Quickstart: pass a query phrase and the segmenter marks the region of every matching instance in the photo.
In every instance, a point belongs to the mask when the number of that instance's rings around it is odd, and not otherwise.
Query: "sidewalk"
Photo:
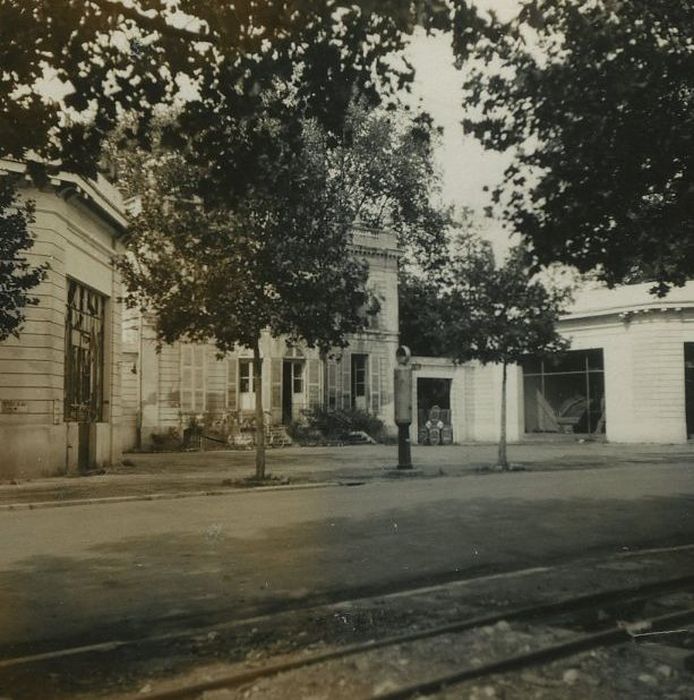
[[[141,453],[124,455],[123,463],[104,474],[86,477],[61,477],[29,480],[17,483],[0,483],[0,507],[40,504],[66,505],[98,499],[131,499],[166,498],[197,494],[219,495],[249,487],[245,480],[254,474],[254,451],[213,451],[209,452]],[[413,447],[414,472],[396,472],[397,446],[389,445],[301,448],[293,447],[267,450],[267,474],[273,477],[270,487],[280,487],[332,483],[350,484],[370,480],[409,476],[413,478],[435,478],[441,476],[462,476],[488,468],[495,463],[497,445],[473,443],[442,447]],[[629,445],[554,441],[538,442],[531,441],[509,446],[509,460],[531,471],[618,467],[635,463],[670,464],[694,464],[694,444],[678,445]]]

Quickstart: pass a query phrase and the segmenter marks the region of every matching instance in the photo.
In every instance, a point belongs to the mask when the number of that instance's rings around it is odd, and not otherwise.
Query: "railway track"
[[[652,583],[567,598],[546,604],[525,607],[456,621],[430,628],[346,646],[325,652],[288,660],[159,691],[148,692],[147,697],[153,700],[174,700],[203,697],[207,692],[216,690],[247,689],[255,684],[281,675],[364,655],[390,648],[401,648],[424,641],[484,629],[499,623],[506,625],[522,622],[545,627],[554,625],[565,631],[584,623],[588,612],[600,610],[602,616],[598,630],[583,633],[578,630],[565,640],[543,645],[529,651],[514,653],[478,665],[462,664],[445,672],[390,690],[379,691],[369,697],[380,700],[403,700],[431,695],[465,682],[480,679],[546,664],[595,649],[636,642],[644,636],[651,640],[676,628],[681,632],[694,632],[684,628],[694,623],[694,576],[685,576]],[[651,617],[636,616],[632,612],[657,603],[662,597],[674,593],[690,593],[690,603],[675,611]],[[629,621],[622,620],[620,613],[632,611]],[[126,698],[143,697],[139,693]],[[613,610],[614,614],[607,614],[605,610]]]
[[[369,606],[414,608],[413,616],[389,619],[360,636],[337,638],[328,636],[329,649],[307,654],[303,640],[273,653],[278,656],[252,668],[227,665],[205,679],[192,673],[185,678],[179,671],[175,678],[144,672],[141,677],[154,679],[136,693],[117,698],[204,698],[209,691],[228,691],[228,698],[241,697],[251,689],[262,699],[267,685],[302,674],[327,673],[335,665],[348,675],[369,676],[371,660],[396,652],[405,660],[417,657],[423,647],[462,645],[497,628],[523,631],[527,641],[539,630],[538,643],[523,644],[481,659],[451,658],[444,664],[434,664],[397,684],[370,690],[361,689],[345,697],[405,698],[430,695],[460,684],[541,665],[594,649],[674,637],[662,633],[685,629],[694,622],[694,574],[676,576],[683,568],[658,569],[657,557],[666,552],[688,558],[690,547],[643,551],[642,556],[650,560],[651,571],[641,584],[623,585],[633,579],[633,562],[641,556],[635,552],[563,566],[543,567],[470,578],[371,597],[348,600],[290,611],[283,635],[298,634],[309,617],[321,626],[333,616],[356,614]],[[158,644],[158,659],[176,655],[190,640],[219,634],[221,645],[240,640],[251,625],[269,629],[282,618],[282,614],[261,616],[143,637],[48,651],[44,653],[0,659],[0,689],[9,690],[17,679],[54,675],[56,671],[77,676],[114,662],[119,653],[129,661],[145,656]],[[594,593],[578,593],[579,587],[563,597],[547,595],[548,590],[564,588],[572,566],[605,567],[605,580],[614,581],[615,587],[597,587]],[[515,586],[527,590],[530,580],[544,583],[545,589],[534,604],[512,605],[503,596]],[[37,697],[35,684],[10,695],[17,700]],[[94,697],[68,690],[40,697]],[[200,656],[180,665],[182,671],[203,664]],[[477,608],[452,605],[460,600],[476,600]],[[490,590],[502,594],[497,603],[484,597]],[[560,630],[562,634],[546,636],[546,629]],[[243,656],[227,656],[231,662],[243,660]],[[301,694],[285,693],[284,697],[302,698]],[[91,687],[102,691],[98,680]],[[430,616],[431,605],[438,613]],[[131,679],[135,676],[123,665]],[[524,593],[515,600],[526,600]]]

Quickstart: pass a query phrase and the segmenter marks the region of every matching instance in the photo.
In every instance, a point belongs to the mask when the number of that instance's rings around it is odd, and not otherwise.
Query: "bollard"
[[[395,422],[398,427],[398,469],[412,469],[410,427],[412,420],[412,368],[410,364],[411,351],[405,346],[400,346],[396,352],[397,365],[394,371],[394,390]]]

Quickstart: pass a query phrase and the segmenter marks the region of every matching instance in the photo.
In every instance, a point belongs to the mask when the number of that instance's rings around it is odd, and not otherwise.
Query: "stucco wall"
[[[111,463],[120,455],[120,358],[121,308],[117,300],[121,292],[121,282],[112,265],[112,258],[116,250],[115,229],[86,206],[74,193],[65,199],[58,196],[52,188],[42,191],[27,187],[22,194],[36,202],[36,221],[32,228],[37,238],[29,257],[35,263],[49,262],[50,268],[47,278],[34,290],[40,304],[26,308],[26,323],[19,338],[10,338],[0,344],[0,440],[4,446],[0,462],[0,478],[13,478],[62,473],[75,463],[73,433],[63,417],[64,391],[65,315],[68,277],[91,287],[107,297],[105,336],[103,427],[100,427],[95,459],[96,467]]]

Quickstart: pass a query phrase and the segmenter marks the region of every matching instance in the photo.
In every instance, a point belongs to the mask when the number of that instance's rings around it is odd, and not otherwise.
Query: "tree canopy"
[[[434,182],[429,127],[420,120],[398,119],[391,113],[376,113],[359,101],[348,108],[341,133],[329,133],[316,118],[301,121],[300,148],[293,147],[291,156],[264,163],[266,178],[230,199],[200,197],[199,183],[209,175],[191,146],[181,153],[161,144],[153,151],[118,151],[118,138],[110,157],[121,175],[120,183],[127,193],[138,195],[141,207],[124,239],[128,252],[120,262],[131,300],[155,313],[158,338],[166,343],[180,339],[214,343],[221,354],[242,346],[254,350],[257,375],[260,379],[260,338],[262,331],[327,351],[346,346],[348,334],[364,330],[379,304],[368,285],[368,265],[353,244],[354,225],[365,226],[377,235],[383,226],[394,227],[409,248],[428,250],[419,222],[439,216],[427,197]],[[283,119],[268,117],[256,126],[271,136],[283,133]],[[262,404],[256,404],[256,426],[262,431]],[[259,456],[257,476],[262,477],[265,461]],[[262,436],[257,442],[262,453]]]
[[[3,70],[0,79],[0,156],[60,163],[65,169],[91,175],[98,161],[101,144],[125,114],[135,115],[133,134],[145,145],[150,137],[149,124],[159,108],[177,106],[181,114],[175,132],[196,140],[196,152],[221,165],[211,169],[210,179],[223,178],[225,186],[251,186],[254,172],[246,166],[262,156],[271,160],[276,154],[276,140],[263,139],[254,125],[279,112],[316,118],[329,132],[338,131],[355,91],[371,103],[397,104],[399,91],[412,82],[413,68],[403,59],[393,59],[416,23],[431,26],[446,16],[444,3],[359,0],[261,0],[211,2],[205,0],[4,0],[0,5],[0,41]]]
[[[9,177],[0,178],[0,342],[12,335],[17,336],[25,320],[25,310],[28,305],[36,304],[38,300],[29,293],[44,277],[45,266],[31,266],[25,255],[33,245],[33,240],[28,228],[33,219],[33,205],[29,202],[20,202]]]
[[[497,265],[490,243],[468,233],[458,237],[451,247],[450,264],[433,274],[405,276],[405,286],[401,291],[401,323],[404,344],[412,343],[415,353],[445,356],[459,363],[474,361],[484,364],[499,364],[502,369],[501,402],[501,425],[498,461],[503,468],[508,466],[506,443],[506,389],[508,365],[519,363],[525,358],[552,355],[568,348],[568,342],[559,335],[557,328],[559,317],[570,298],[571,286],[566,284],[545,283],[529,268],[527,251],[521,245],[513,248],[501,265]]]
[[[521,0],[517,17],[509,23],[475,11],[472,2],[457,3],[454,41],[458,59],[466,63],[465,101],[473,109],[464,124],[489,150],[513,149],[514,158],[495,197],[508,227],[524,236],[539,264],[558,261],[574,265],[582,272],[597,269],[601,278],[610,284],[637,279],[653,280],[657,293],[664,294],[670,284],[681,284],[694,274],[694,5],[678,0]]]
[[[557,323],[559,316],[570,297],[570,291],[567,287],[546,286],[528,266],[526,252],[521,245],[513,248],[501,265],[497,265],[489,242],[472,237],[462,239],[452,260],[450,270],[447,274],[443,294],[449,312],[444,330],[448,355],[459,362],[476,360],[483,364],[492,363],[507,364],[518,363],[526,357],[553,354],[567,348],[567,343],[557,333]]]

